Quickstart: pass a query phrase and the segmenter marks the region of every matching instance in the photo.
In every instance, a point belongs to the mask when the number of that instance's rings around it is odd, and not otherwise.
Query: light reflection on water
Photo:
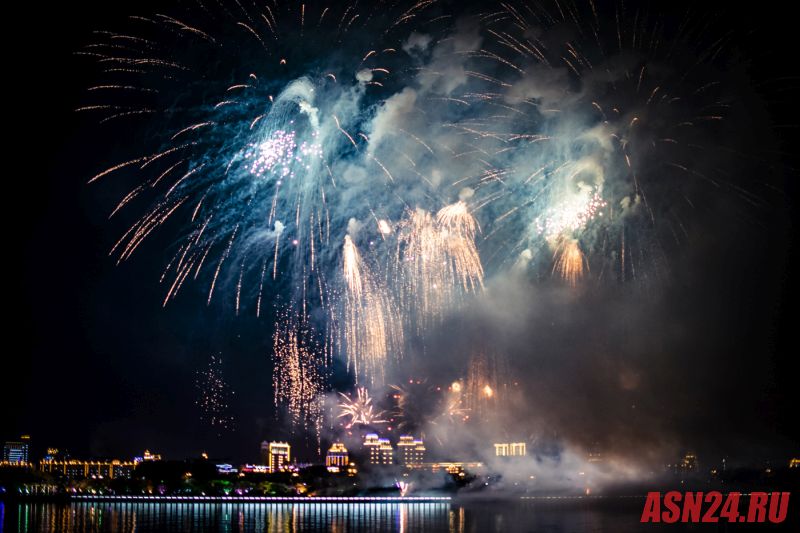
[[[207,531],[236,532],[258,531],[280,533],[291,533],[303,531],[360,532],[445,532],[449,533],[522,532],[565,533],[575,531],[586,531],[622,533],[638,530],[640,526],[638,512],[584,508],[539,507],[524,503],[502,504],[472,504],[465,506],[447,503],[285,503],[233,503],[82,502],[69,504],[43,503],[12,503],[0,504],[0,533],[18,531],[28,533],[50,531],[75,532],[203,532]]]

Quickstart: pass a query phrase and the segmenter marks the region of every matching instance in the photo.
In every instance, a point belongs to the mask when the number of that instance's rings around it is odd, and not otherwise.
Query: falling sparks
[[[483,289],[483,270],[475,242],[476,222],[462,201],[440,210],[436,217],[421,209],[410,212],[401,225],[398,246],[398,284],[401,288],[406,318],[416,321],[418,331],[439,320],[459,301],[459,296],[474,293]]]
[[[205,369],[196,372],[195,386],[198,396],[195,403],[201,410],[201,420],[207,423],[220,436],[224,433],[235,429],[235,418],[230,412],[230,402],[235,393],[224,378],[222,356],[211,356]]]
[[[557,246],[553,270],[554,272],[558,272],[563,279],[572,286],[575,286],[584,273],[585,261],[585,257],[579,246],[578,242],[573,239],[563,239]]]
[[[273,337],[273,352],[275,360],[275,371],[273,375],[273,383],[276,405],[286,404],[293,424],[307,428],[311,427],[319,433],[322,408],[322,377],[320,373],[320,362],[317,356],[319,349],[310,338],[311,333],[301,320],[290,310],[281,317]]]
[[[388,356],[402,345],[402,332],[399,319],[392,303],[385,290],[374,278],[371,272],[363,262],[351,237],[346,235],[343,247],[343,275],[345,283],[342,325],[347,356],[348,365],[352,367],[357,379],[367,380],[371,384],[382,384]]]

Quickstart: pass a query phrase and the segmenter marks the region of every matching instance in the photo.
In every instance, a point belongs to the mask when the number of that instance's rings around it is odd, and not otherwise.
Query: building
[[[222,474],[234,474],[238,473],[238,469],[234,468],[231,464],[224,463],[222,464],[215,464],[217,473]]]
[[[422,468],[427,469],[434,473],[442,471],[446,472],[450,474],[457,475],[464,477],[467,471],[473,472],[482,471],[484,468],[484,464],[480,462],[438,462],[436,463],[425,463],[419,466]]]
[[[9,441],[5,442],[3,450],[3,462],[12,465],[27,465],[29,461],[30,436],[26,435],[22,435],[19,441]]]
[[[153,461],[161,461],[163,457],[159,454],[152,453],[148,450],[145,450],[143,456],[137,456],[133,458],[134,463],[137,463]]]
[[[261,444],[261,452],[262,464],[267,465],[270,472],[274,472],[283,471],[289,465],[291,458],[290,445],[285,442],[271,442],[263,441]]]
[[[698,471],[698,462],[696,454],[692,452],[687,452],[681,460],[679,464],[679,470],[683,472],[693,473]]]
[[[398,462],[403,465],[410,467],[418,467],[424,462],[425,448],[423,441],[412,436],[405,435],[400,437],[400,439],[397,445],[398,458]]]
[[[88,461],[74,460],[52,460],[42,459],[39,464],[40,471],[54,474],[58,474],[69,479],[103,478],[114,479],[130,479],[136,466],[135,462],[131,461],[109,460],[92,460]]]
[[[45,461],[53,461],[67,459],[69,454],[57,448],[49,447],[51,448],[47,448],[47,453],[44,458]]]
[[[331,445],[326,455],[326,467],[332,467],[345,468],[349,463],[349,453],[345,446],[340,442],[336,442]]]
[[[143,461],[161,461],[162,459],[161,455],[152,453],[148,450],[145,450],[144,453],[143,458],[142,456]]]
[[[267,465],[260,465],[246,464],[240,467],[240,473],[253,474],[269,474],[269,469]]]
[[[381,438],[376,434],[372,433],[366,435],[363,445],[364,449],[368,451],[368,463],[372,465],[392,465],[394,462],[394,451],[389,439]]]
[[[494,443],[495,451],[495,455],[499,457],[518,457],[527,455],[526,448],[526,444],[523,442],[515,442],[511,443]]]

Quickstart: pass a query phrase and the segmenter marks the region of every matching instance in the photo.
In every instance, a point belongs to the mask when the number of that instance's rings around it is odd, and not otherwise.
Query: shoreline
[[[154,503],[301,503],[311,504],[318,503],[339,503],[343,504],[356,503],[451,503],[454,499],[449,496],[320,496],[313,497],[295,496],[169,496],[143,495],[111,495],[60,494],[56,495],[15,495],[5,498],[0,498],[0,501],[11,502],[37,501],[63,503],[100,502],[131,502]]]

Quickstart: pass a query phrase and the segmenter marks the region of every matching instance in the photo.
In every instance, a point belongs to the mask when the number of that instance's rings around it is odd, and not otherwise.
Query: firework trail
[[[508,374],[502,364],[502,358],[492,355],[492,351],[480,350],[471,357],[468,365],[466,381],[462,390],[464,405],[477,420],[483,417],[491,416],[492,412],[504,401],[504,390],[507,385]]]
[[[377,283],[367,267],[363,262],[351,238],[348,234],[344,239],[343,252],[343,275],[345,282],[344,292],[343,333],[348,365],[351,366],[357,382],[367,380],[371,385],[382,384],[387,361],[390,355],[398,353],[402,345],[402,335],[401,322],[382,286]]]

